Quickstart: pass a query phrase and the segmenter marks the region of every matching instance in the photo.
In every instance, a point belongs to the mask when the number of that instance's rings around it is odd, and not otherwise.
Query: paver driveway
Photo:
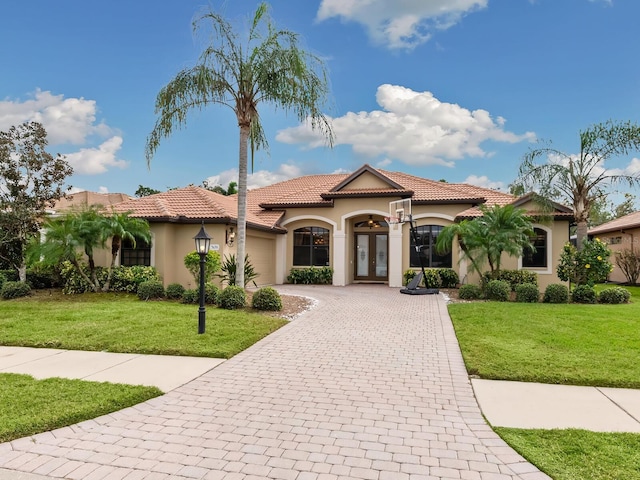
[[[279,286],[281,293],[306,295],[318,299],[318,306],[257,344],[195,380],[163,396],[131,408],[73,426],[0,445],[0,468],[52,477],[88,480],[109,479],[288,479],[292,480],[365,479],[477,479],[481,480],[518,479],[535,480],[548,478],[501,441],[484,422],[471,388],[444,301],[441,295],[409,296],[382,285],[352,285],[347,287]]]

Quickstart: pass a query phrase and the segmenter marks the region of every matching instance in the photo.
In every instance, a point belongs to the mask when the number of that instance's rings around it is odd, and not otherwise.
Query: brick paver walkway
[[[442,296],[408,296],[382,285],[354,285],[346,287],[292,286],[278,287],[282,293],[301,293],[319,300],[317,307],[239,355],[184,386],[151,401],[91,421],[0,445],[0,468],[52,477],[84,480],[115,479],[243,479],[324,480],[357,479],[385,480],[426,479],[502,480],[513,479],[539,480],[548,478],[514,452],[492,432],[483,419],[468,379]]]

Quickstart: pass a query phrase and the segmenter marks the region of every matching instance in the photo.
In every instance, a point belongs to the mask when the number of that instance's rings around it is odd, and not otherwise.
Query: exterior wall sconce
[[[236,233],[235,235],[234,227],[230,226],[228,230],[225,231],[225,242],[228,246],[232,246],[234,242]]]

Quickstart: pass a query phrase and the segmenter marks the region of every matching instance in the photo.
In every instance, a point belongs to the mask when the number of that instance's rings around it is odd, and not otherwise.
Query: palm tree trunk
[[[102,289],[104,293],[105,292],[109,291],[110,287],[110,283],[112,276],[113,269],[115,265],[117,257],[120,247],[120,237],[114,236],[112,239],[112,260],[108,270],[108,273],[106,281]]]
[[[93,287],[94,292],[98,291],[96,286],[91,280],[85,273],[82,269],[80,265],[77,260],[73,259],[75,260],[71,260],[71,262],[74,266],[82,278]]]
[[[578,251],[581,251],[584,245],[583,244],[584,240],[588,238],[588,224],[586,220],[582,220],[577,222],[576,237],[577,244],[576,245]]]
[[[247,193],[247,175],[248,153],[248,142],[250,130],[250,125],[246,124],[240,124],[239,162],[238,197],[237,228],[237,241],[236,264],[236,285],[244,288],[244,272],[246,243],[246,215]]]

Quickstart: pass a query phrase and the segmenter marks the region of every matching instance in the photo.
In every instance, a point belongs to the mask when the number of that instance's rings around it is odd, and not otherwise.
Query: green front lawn
[[[527,430],[503,428],[494,428],[497,433],[518,452],[555,480],[574,480],[578,479],[601,480],[640,480],[640,434],[624,433],[600,433],[581,430]]]
[[[0,376],[0,430],[0,443],[30,435],[51,430],[103,415],[144,401],[162,394],[160,390],[155,387],[135,386],[54,378],[39,380],[27,375],[3,373]]]
[[[637,360],[640,349],[640,287],[631,287],[633,303],[621,305],[585,305],[569,304],[565,305],[483,302],[449,304],[449,310],[469,373],[483,378],[548,383],[613,387],[640,388],[640,364]]]
[[[134,295],[108,293],[104,294],[91,293],[79,295],[39,295],[6,301],[0,301],[0,345],[57,348],[79,350],[230,358],[288,322],[282,319],[242,310],[225,310],[208,305],[206,315],[206,334],[197,335],[198,306],[166,301],[141,301]]]

